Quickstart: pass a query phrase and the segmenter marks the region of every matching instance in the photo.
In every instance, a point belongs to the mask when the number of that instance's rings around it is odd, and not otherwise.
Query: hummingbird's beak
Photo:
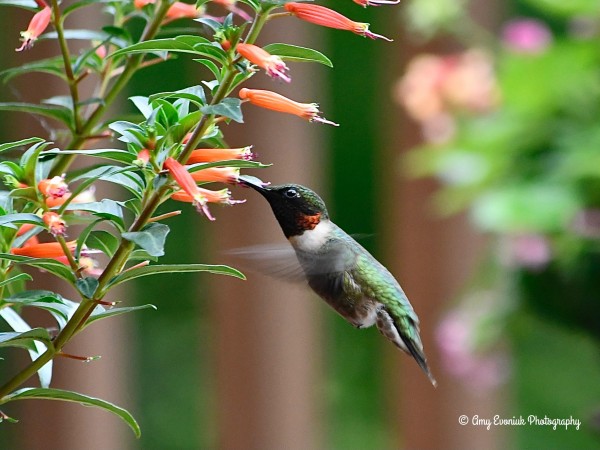
[[[255,190],[264,195],[267,190],[264,186],[268,186],[268,183],[262,181],[258,178],[253,176],[247,175],[241,175],[238,179],[238,183],[244,186],[250,187]]]

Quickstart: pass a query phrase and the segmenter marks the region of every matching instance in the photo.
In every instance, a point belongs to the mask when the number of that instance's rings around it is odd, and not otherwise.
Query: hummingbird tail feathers
[[[379,331],[399,348],[414,358],[434,386],[438,385],[430,370],[423,350],[423,346],[419,336],[418,322],[416,322],[409,316],[404,316],[393,318],[386,307],[381,307],[377,312],[377,317],[376,324]]]
[[[418,336],[418,330],[417,333],[417,340],[414,340],[409,334],[404,332],[400,329],[398,329],[399,334],[412,357],[413,357],[424,372],[427,376],[434,387],[437,387],[437,382],[433,376],[427,363],[425,355],[422,349],[422,345]]]

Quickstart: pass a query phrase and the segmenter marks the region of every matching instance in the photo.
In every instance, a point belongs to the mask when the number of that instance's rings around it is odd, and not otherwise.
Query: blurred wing
[[[328,246],[327,251],[319,254],[314,254],[300,251],[296,252],[290,245],[282,244],[260,245],[229,250],[225,252],[235,257],[239,262],[240,267],[249,271],[258,272],[284,281],[302,283],[307,282],[307,276],[322,275],[329,275],[329,277],[343,277],[344,272],[350,268],[355,260],[355,254],[346,247],[333,244]]]
[[[292,247],[288,245],[280,245],[272,244],[270,245],[259,245],[228,250],[226,254],[234,256],[239,262],[240,267],[249,271],[257,272],[285,281],[298,283],[302,283],[306,282],[306,275]]]

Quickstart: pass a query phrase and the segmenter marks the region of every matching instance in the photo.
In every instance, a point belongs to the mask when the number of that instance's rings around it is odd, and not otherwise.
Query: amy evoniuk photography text
[[[0,93],[0,440],[12,448],[353,448],[595,448],[600,437],[600,284],[600,5],[591,0],[569,3],[552,0],[361,0],[311,1],[213,0],[190,3],[161,0],[0,0],[3,30]]]

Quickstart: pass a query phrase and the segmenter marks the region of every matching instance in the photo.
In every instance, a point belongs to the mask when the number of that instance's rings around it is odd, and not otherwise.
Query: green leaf
[[[38,399],[57,400],[74,402],[79,403],[85,406],[93,406],[101,408],[118,416],[131,427],[137,438],[141,437],[141,431],[139,425],[131,414],[124,409],[104,400],[78,393],[59,389],[41,388],[25,388],[14,392],[5,397],[0,400],[1,403],[18,400]]]
[[[204,89],[200,85],[196,85],[181,90],[168,92],[163,92],[154,94],[149,98],[152,100],[163,98],[182,98],[190,100],[196,104],[200,106],[206,104],[206,98],[204,93]]]
[[[33,279],[30,275],[25,273],[22,273],[15,276],[0,282],[0,287],[6,286],[14,282],[19,281],[30,281]]]
[[[133,96],[128,99],[133,102],[136,107],[142,114],[146,120],[152,115],[153,109],[152,105],[151,105],[148,97],[142,96]]]
[[[134,311],[146,309],[152,309],[157,310],[156,306],[149,304],[144,305],[129,307],[125,307],[106,309],[95,309],[86,323],[85,326],[87,326],[99,320],[106,318],[123,314],[128,313]]]
[[[183,35],[174,38],[158,39],[141,42],[132,45],[118,50],[107,56],[110,58],[129,54],[138,53],[174,52],[195,54],[196,55],[205,55],[202,51],[196,50],[197,46],[210,45],[210,40],[199,36]]]
[[[92,231],[86,240],[86,244],[89,248],[99,250],[109,257],[113,256],[119,245],[119,239],[115,236],[107,231],[101,230],[95,230],[97,231]]]
[[[144,181],[134,172],[132,167],[106,166],[101,165],[96,167],[88,167],[70,174],[69,182],[72,182],[84,179],[90,179],[106,181],[113,183],[125,188],[135,195],[137,198],[141,198],[141,193],[144,186]],[[107,170],[112,168],[114,170]]]
[[[220,82],[222,77],[221,72],[221,71],[217,65],[212,61],[207,59],[194,59],[194,61],[199,63],[203,65],[208,68],[219,82]]]
[[[39,154],[51,143],[47,142],[38,142],[33,145],[21,156],[20,165],[23,169],[23,178],[31,182],[36,182],[43,178],[43,169],[44,165],[39,161]]]
[[[193,20],[204,25],[208,27],[214,32],[216,32],[222,29],[223,27],[222,23],[210,18],[198,18]]]
[[[244,280],[246,279],[244,275],[234,268],[224,265],[189,264],[174,264],[170,265],[153,265],[131,269],[121,273],[112,279],[109,285],[111,287],[138,277],[148,276],[157,274],[172,273],[199,272],[207,272],[231,276]]]
[[[66,210],[71,211],[75,210],[78,211],[85,211],[99,217],[107,219],[119,224],[120,226],[124,226],[122,209],[118,202],[110,199],[103,199],[99,202],[81,203],[72,203],[67,206]]]
[[[6,303],[29,307],[36,307],[48,311],[54,317],[57,322],[59,329],[63,329],[67,321],[78,307],[78,303],[65,299],[60,295],[54,292],[45,290],[26,290],[11,296],[6,299]]]
[[[95,292],[99,284],[98,279],[91,277],[86,277],[77,280],[76,285],[77,288],[83,296],[89,299],[93,298]]]
[[[44,139],[35,137],[30,137],[32,138],[23,139],[23,140],[0,144],[0,153],[10,150],[17,147],[26,146],[24,145],[39,143],[44,141]]]
[[[53,259],[41,258],[36,258],[5,253],[0,253],[0,260],[3,259],[11,261],[18,264],[23,264],[39,268],[51,273],[56,276],[65,280],[72,284],[75,284],[75,278],[69,267],[62,263]]]
[[[74,252],[74,256],[76,260],[80,258],[81,251],[86,242],[86,241],[94,229],[100,223],[106,220],[102,218],[98,218],[92,222],[87,225],[79,234],[77,238],[77,244]]]
[[[26,223],[35,225],[45,227],[43,220],[38,216],[34,214],[26,213],[17,213],[13,214],[9,214],[0,216],[0,226],[2,226],[16,229],[17,227],[13,224],[22,224]]]
[[[133,242],[146,251],[152,256],[164,256],[164,246],[166,237],[170,230],[167,225],[156,223],[151,223],[145,227],[141,232],[126,232],[122,233],[122,237],[127,240]]]
[[[273,43],[265,46],[264,49],[273,55],[279,56],[281,59],[285,60],[301,62],[316,62],[325,65],[329,67],[333,67],[331,60],[319,51],[312,49],[288,44],[278,43]]]
[[[102,4],[113,3],[115,0],[80,0],[65,7],[61,14],[63,19],[76,10],[85,7],[93,5]]]
[[[261,7],[261,1],[257,0],[240,0],[241,2],[246,4],[252,7],[253,10],[258,13],[260,11]]]
[[[51,336],[49,334],[48,330],[44,328],[34,328],[24,332],[0,332],[0,347],[20,347],[29,350],[36,351],[36,347],[34,341],[42,342],[49,346],[52,346]]]
[[[102,32],[84,29],[68,29],[63,32],[65,39],[70,40],[80,40],[101,41],[105,41],[109,39],[110,35],[106,33]],[[58,36],[56,32],[49,32],[41,36],[40,39],[56,39]]]
[[[10,307],[5,307],[0,310],[0,315],[15,332],[26,332],[31,330],[31,327]],[[39,369],[37,373],[42,387],[46,387],[49,386],[52,378],[52,373],[53,363],[51,359]],[[28,352],[33,362],[48,349],[41,341],[34,340],[35,349],[29,349]]]
[[[71,196],[67,198],[65,202],[57,208],[57,213],[62,215],[77,198],[82,193],[98,179],[104,176],[110,175],[120,170],[117,168],[112,167],[108,167],[96,176],[94,177],[90,177],[81,183],[71,192]]]
[[[18,102],[0,102],[0,110],[15,112],[23,112],[53,118],[65,124],[70,130],[74,129],[72,113],[70,109],[58,106],[33,104]]]
[[[219,103],[215,105],[207,105],[202,107],[201,110],[204,114],[208,114],[217,115],[225,117],[230,118],[239,123],[243,123],[243,117],[242,112],[240,107],[241,103],[241,99],[231,98],[226,98]]]
[[[6,414],[2,414],[4,415],[0,416],[0,423],[3,423],[1,422],[6,421],[10,423],[16,423],[20,422],[18,420],[8,416]],[[2,359],[1,357],[0,360]]]
[[[74,154],[106,159],[131,164],[137,157],[137,156],[125,150],[117,149],[103,149],[81,150],[63,150],[56,149],[42,152],[40,156],[43,157],[47,155],[55,155]]]
[[[34,0],[0,0],[0,6],[13,6],[23,8],[28,10],[35,11],[38,9],[38,6]]]
[[[62,57],[54,57],[21,65],[17,67],[7,69],[0,72],[0,77],[4,83],[8,83],[12,78],[30,73],[37,72],[54,75],[66,81],[67,77],[64,71],[64,63]]]
[[[149,253],[142,249],[137,249],[132,252],[128,258],[128,261],[151,261],[156,262],[158,259],[158,257],[150,255]]]

